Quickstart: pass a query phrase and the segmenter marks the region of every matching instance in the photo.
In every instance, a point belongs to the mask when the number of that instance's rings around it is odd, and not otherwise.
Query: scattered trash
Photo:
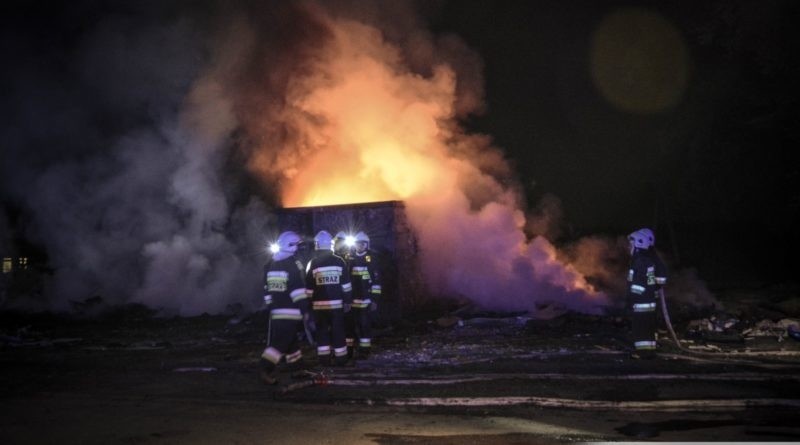
[[[691,338],[699,339],[712,342],[741,342],[744,340],[740,328],[740,320],[727,314],[719,314],[707,318],[690,321],[687,326],[687,336]]]
[[[709,318],[689,321],[688,332],[728,332],[735,329],[739,322],[739,320],[733,317],[725,315],[717,316],[716,315]]]
[[[747,338],[760,337],[775,337],[780,343],[787,335],[796,338],[792,334],[792,332],[797,330],[797,326],[800,325],[800,320],[787,318],[774,322],[772,320],[766,319],[762,320],[754,325],[753,327],[745,330],[741,333]]]

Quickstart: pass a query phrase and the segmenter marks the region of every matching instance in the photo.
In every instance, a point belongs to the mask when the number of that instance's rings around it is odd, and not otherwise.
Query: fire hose
[[[665,294],[663,288],[658,290],[658,294],[660,299],[662,310],[665,322],[672,339],[678,348],[683,351],[689,353],[693,352],[683,347],[675,332],[671,323],[669,314],[665,299]]]

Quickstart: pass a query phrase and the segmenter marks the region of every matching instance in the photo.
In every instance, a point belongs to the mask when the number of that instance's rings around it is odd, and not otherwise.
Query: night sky
[[[675,253],[684,265],[700,265],[721,280],[739,273],[784,281],[794,275],[791,254],[798,246],[797,228],[800,205],[797,109],[800,67],[797,26],[798,4],[778,1],[639,2],[605,1],[597,2],[455,2],[446,4],[435,26],[458,34],[484,58],[487,112],[472,121],[473,126],[491,135],[514,161],[532,203],[550,193],[561,199],[568,229],[579,235],[599,231],[624,231],[626,227],[641,225],[654,226],[664,239],[672,235],[676,242],[662,243],[661,248]],[[592,39],[606,16],[631,9],[660,15],[678,30],[688,53],[688,80],[679,100],[667,108],[645,114],[622,109],[604,98],[591,75]],[[629,35],[640,33],[644,48],[658,51],[657,45],[647,46],[647,29],[633,29]],[[638,66],[623,62],[616,74],[621,77]],[[634,79],[628,79],[633,90],[652,78]]]
[[[675,220],[691,222],[753,222],[790,218],[796,222],[798,201],[798,176],[794,146],[798,140],[795,107],[798,95],[797,5],[790,2],[671,2],[602,2],[454,2],[443,9],[436,26],[459,34],[482,55],[485,65],[487,111],[473,123],[488,133],[509,153],[533,195],[552,192],[561,198],[570,220],[581,227],[614,226],[649,222],[657,197],[666,202]],[[603,19],[614,12],[631,8],[658,14],[673,24],[680,34],[688,52],[688,82],[678,102],[665,109],[648,113],[627,112],[615,106],[600,95],[590,73],[591,41]],[[630,88],[648,80],[633,78]],[[640,207],[651,207],[643,221]],[[619,76],[624,76],[631,65],[621,66]]]
[[[561,202],[561,242],[592,234],[619,235],[643,225],[655,227],[665,254],[681,266],[696,266],[709,279],[749,276],[777,281],[791,280],[790,254],[798,247],[798,127],[798,2],[789,1],[710,1],[701,2],[547,1],[523,2],[450,1],[402,4],[417,15],[397,16],[397,25],[384,28],[387,37],[402,39],[405,28],[422,29],[435,39],[454,35],[476,54],[483,79],[483,110],[462,120],[466,129],[489,135],[510,161],[533,212],[544,196]],[[108,237],[82,256],[87,264],[127,265],[110,245],[138,230],[133,225],[143,212],[161,221],[144,238],[174,232],[192,216],[167,209],[158,191],[159,173],[182,168],[177,155],[172,162],[140,161],[156,154],[154,146],[173,151],[180,145],[169,129],[174,114],[206,62],[226,16],[235,10],[263,18],[266,54],[301,38],[315,39],[284,2],[96,2],[9,2],[2,5],[2,141],[2,248],[29,243],[54,258],[67,250],[80,250],[85,237]],[[245,173],[235,172],[226,177],[222,193],[230,204],[227,230],[258,233],[244,214],[261,212],[242,191],[254,186]],[[233,253],[252,238],[244,235],[225,244]],[[361,2],[333,2],[346,11],[361,10]],[[237,153],[213,161],[225,165],[237,163]],[[119,204],[127,196],[141,197],[140,206]],[[183,241],[175,236],[169,242],[170,253]],[[156,257],[166,247],[155,244],[149,252]],[[136,167],[120,169],[135,154]],[[363,6],[374,13],[387,5]],[[87,218],[99,209],[104,209],[101,217]],[[392,23],[386,15],[375,23]]]

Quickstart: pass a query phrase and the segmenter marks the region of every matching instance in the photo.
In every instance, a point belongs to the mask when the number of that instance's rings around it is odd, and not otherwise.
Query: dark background
[[[620,234],[640,225],[656,229],[659,248],[683,267],[698,267],[701,277],[714,282],[794,280],[794,252],[798,245],[797,227],[800,202],[797,148],[800,134],[797,124],[798,84],[798,3],[778,1],[757,2],[737,1],[673,2],[580,1],[576,2],[447,2],[434,26],[456,33],[481,54],[485,63],[487,110],[470,124],[493,137],[514,162],[532,204],[549,192],[560,198],[567,225],[566,238],[595,233]],[[683,36],[690,59],[688,83],[682,99],[672,108],[649,114],[628,113],[613,106],[598,93],[589,73],[590,42],[594,31],[605,15],[625,8],[644,8],[669,20]]]

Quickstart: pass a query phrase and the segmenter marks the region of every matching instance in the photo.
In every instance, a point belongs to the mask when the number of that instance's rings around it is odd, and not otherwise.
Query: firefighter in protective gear
[[[349,311],[352,303],[352,289],[350,277],[345,260],[335,254],[332,250],[332,238],[329,232],[323,230],[317,233],[315,240],[316,254],[309,262],[306,268],[306,292],[312,303],[314,317],[316,324],[316,331],[317,351],[320,364],[326,365],[331,363],[331,353],[334,357],[333,364],[340,365],[346,364],[347,358],[344,315]]]
[[[278,364],[284,359],[290,370],[299,367],[302,356],[298,341],[298,333],[303,331],[303,323],[309,319],[310,311],[305,285],[303,263],[295,256],[302,239],[294,232],[288,231],[280,234],[277,241],[277,249],[270,262],[265,267],[264,301],[269,310],[269,319],[267,345],[261,356],[261,379],[269,385],[277,382]]]
[[[369,249],[370,238],[363,232],[358,232],[355,236],[355,248],[348,261],[352,280],[353,298],[352,322],[348,330],[348,345],[354,344],[356,336],[358,340],[358,356],[364,358],[368,357],[371,351],[371,333],[372,329],[370,312],[377,310],[377,301],[381,294],[380,276],[377,259],[373,251]]]
[[[654,237],[649,229],[640,229],[628,235],[631,258],[627,280],[629,284],[628,299],[631,305],[632,314],[631,319],[633,347],[632,358],[650,358],[654,357],[656,346],[656,293],[660,287],[658,280],[666,281],[666,276],[657,278],[657,268],[660,263],[655,254],[653,247]]]
[[[348,235],[343,231],[339,231],[333,238],[333,250],[336,255],[344,259],[347,265],[346,272],[348,275],[350,269],[349,265],[351,252],[350,247],[347,242]],[[355,324],[354,311],[351,310],[344,313],[344,321],[347,352],[347,358],[349,359],[353,358],[354,338],[355,338],[354,329]]]

